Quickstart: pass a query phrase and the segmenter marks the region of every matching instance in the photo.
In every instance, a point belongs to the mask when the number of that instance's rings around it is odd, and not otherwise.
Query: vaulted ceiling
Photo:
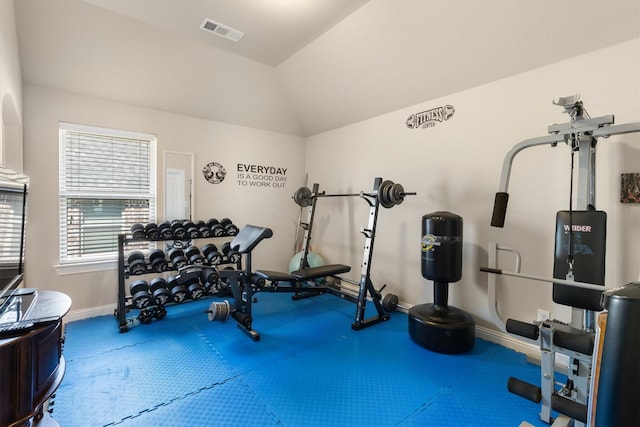
[[[454,93],[635,38],[640,37],[640,2],[636,0],[605,2],[598,0],[540,0],[533,2],[502,0],[467,1],[393,0],[15,0],[15,9],[23,83],[158,109],[200,118],[307,137],[384,113]],[[205,18],[245,34],[237,43],[199,28]]]

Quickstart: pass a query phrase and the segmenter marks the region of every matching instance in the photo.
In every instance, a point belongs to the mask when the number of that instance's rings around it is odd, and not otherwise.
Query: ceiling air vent
[[[243,32],[236,30],[232,28],[206,18],[205,18],[200,26],[201,29],[211,32],[219,36],[236,42],[240,40],[244,36]]]

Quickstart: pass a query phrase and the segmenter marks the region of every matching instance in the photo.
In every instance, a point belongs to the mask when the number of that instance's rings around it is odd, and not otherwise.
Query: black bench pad
[[[351,267],[346,265],[340,264],[329,264],[329,265],[307,268],[294,271],[290,275],[297,280],[310,280],[318,278],[325,277],[348,272],[351,270]]]
[[[230,243],[230,248],[242,254],[251,252],[260,241],[266,238],[271,238],[273,234],[272,230],[268,228],[250,225],[245,225],[239,232]]]
[[[294,281],[295,279],[290,275],[286,273],[282,272],[273,271],[265,270],[261,270],[259,271],[255,271],[255,274],[259,277],[273,282],[288,281]]]

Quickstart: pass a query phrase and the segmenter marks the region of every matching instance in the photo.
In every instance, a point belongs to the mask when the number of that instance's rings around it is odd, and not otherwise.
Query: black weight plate
[[[380,185],[378,191],[378,200],[381,205],[386,208],[390,208],[394,206],[394,204],[390,197],[390,190],[394,183],[389,180],[384,180]]]
[[[398,205],[402,203],[404,199],[404,189],[402,185],[398,183],[394,183],[396,184],[393,184],[389,192],[390,198],[392,202],[396,205]]]
[[[310,189],[306,187],[301,187],[294,193],[293,198],[296,204],[297,204],[301,207],[306,207],[311,206],[312,202],[312,193]]]
[[[147,290],[143,290],[138,292],[132,296],[132,300],[133,304],[136,308],[141,309],[146,307],[150,304],[150,300],[151,296]]]
[[[133,275],[140,275],[145,273],[147,269],[147,265],[144,259],[137,259],[135,260],[129,264],[129,273]]]
[[[217,248],[215,244],[209,243],[207,244],[205,244],[201,249],[202,253],[206,258],[212,252],[218,251],[217,250]]]
[[[168,285],[167,282],[164,278],[160,277],[159,277],[152,279],[149,283],[149,289],[153,292],[158,289],[163,288],[167,289]]]
[[[129,253],[127,257],[127,262],[130,264],[134,262],[136,260],[144,260],[145,256],[142,251],[134,251],[130,253]]]
[[[130,284],[130,294],[133,295],[141,291],[145,291],[149,289],[149,285],[147,281],[145,280],[136,280]]]

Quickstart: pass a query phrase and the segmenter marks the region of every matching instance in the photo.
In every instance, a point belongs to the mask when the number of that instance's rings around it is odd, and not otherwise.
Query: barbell
[[[390,208],[403,202],[405,196],[417,194],[414,192],[406,192],[401,184],[388,180],[383,180],[379,186],[377,192],[367,193],[363,192],[359,193],[343,194],[314,193],[307,187],[301,187],[294,193],[293,198],[296,204],[302,207],[306,207],[311,206],[314,198],[323,197],[361,197],[366,196],[375,198],[384,208]]]

